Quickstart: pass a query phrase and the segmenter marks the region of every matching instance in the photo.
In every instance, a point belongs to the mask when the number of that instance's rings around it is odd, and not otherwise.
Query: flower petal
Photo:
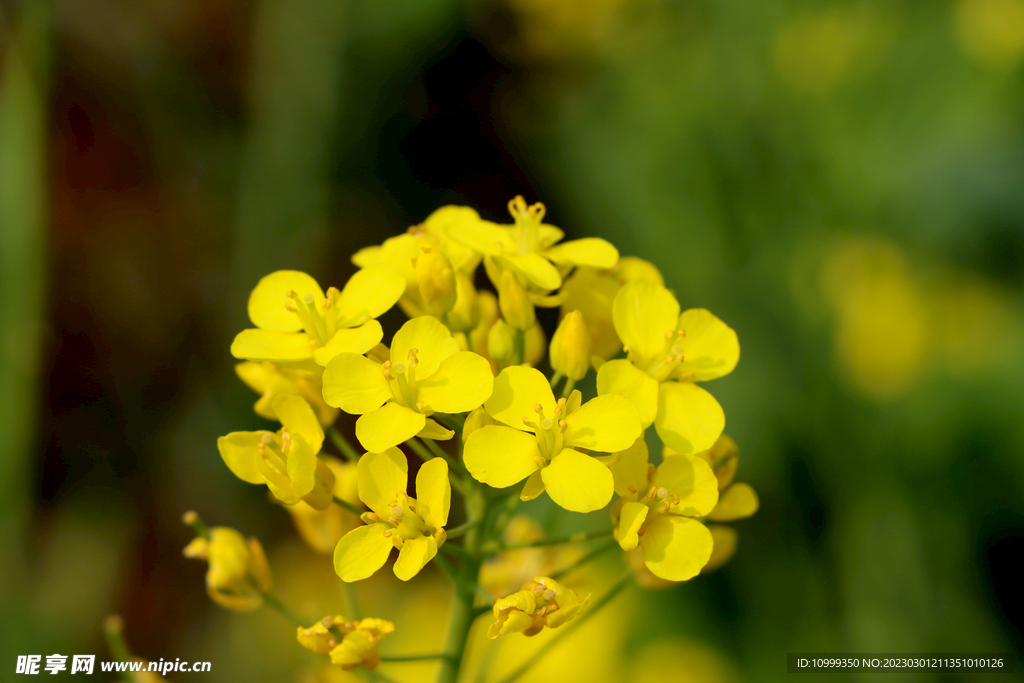
[[[289,300],[286,293],[293,290],[301,300],[307,294],[312,294],[319,310],[325,297],[322,290],[314,278],[300,271],[280,270],[263,277],[251,293],[248,302],[248,313],[251,321],[258,327],[265,330],[281,332],[294,332],[303,329],[301,321],[295,313],[284,307]]]
[[[393,395],[390,385],[384,376],[381,364],[363,356],[352,353],[344,352],[333,357],[325,368],[323,380],[323,396],[326,404],[339,408],[351,414],[361,415],[380,408]]]
[[[416,576],[419,572],[437,553],[437,541],[431,536],[422,536],[405,541],[394,566],[394,575],[403,581],[407,581]]]
[[[397,448],[391,448],[384,452],[373,452],[364,454],[357,463],[358,497],[382,519],[386,519],[393,514],[390,502],[395,500],[397,493],[406,490],[408,479],[408,465],[405,455]]]
[[[536,286],[544,290],[551,290],[559,288],[562,282],[562,278],[557,269],[544,257],[534,252],[522,255],[507,256],[499,257],[503,265],[520,273]]]
[[[674,296],[666,288],[647,282],[629,282],[620,289],[613,302],[612,312],[615,329],[624,345],[628,346],[636,357],[638,365],[645,366],[666,346],[665,332],[676,330],[679,316],[679,305]]]
[[[434,530],[446,526],[449,514],[451,498],[451,488],[448,473],[447,463],[441,458],[434,458],[421,466],[416,478],[416,511],[424,521],[428,527]]]
[[[618,250],[610,243],[603,239],[597,238],[583,238],[558,244],[548,249],[543,255],[549,259],[559,265],[586,266],[607,269],[615,266],[619,258]]]
[[[406,284],[404,278],[390,266],[383,264],[374,264],[366,267],[355,273],[346,284],[334,304],[336,324],[340,329],[362,324],[368,320],[377,318],[392,307],[404,293]]]
[[[310,337],[302,332],[282,332],[250,328],[242,331],[235,337],[230,348],[231,354],[236,358],[257,361],[270,361],[282,363],[297,362],[312,358],[313,350]]]
[[[394,402],[389,402],[380,408],[361,416],[356,423],[355,434],[361,445],[369,452],[379,453],[403,443],[424,429],[426,422],[426,416]]]
[[[738,467],[738,449],[734,441],[728,436],[723,434],[710,449],[696,454],[709,463],[717,478],[719,491],[723,490],[731,484]]]
[[[493,381],[493,392],[484,405],[486,411],[494,418],[516,429],[527,429],[522,421],[524,417],[536,422],[537,415],[533,406],[540,404],[546,417],[553,418],[556,402],[547,378],[538,370],[523,366],[513,366],[504,369]]]
[[[625,449],[632,445],[642,433],[638,412],[633,402],[624,396],[613,394],[606,394],[590,400],[579,409],[566,417],[567,428],[564,434],[566,447],[577,447],[605,452],[612,452]]]
[[[746,483],[735,483],[723,492],[717,506],[708,514],[708,518],[717,521],[731,521],[745,518],[754,514],[759,507],[759,500],[753,488]]]
[[[301,435],[314,453],[319,453],[324,439],[324,433],[316,415],[307,401],[298,396],[284,394],[274,398],[272,406],[279,420],[292,436]]]
[[[448,440],[454,437],[455,432],[447,429],[432,419],[426,418],[424,428],[416,436],[427,439],[438,440]]]
[[[431,316],[421,316],[406,322],[394,336],[391,348],[391,359],[393,363],[409,364],[409,351],[416,349],[418,364],[415,370],[417,378],[426,378],[435,373],[442,361],[460,351],[456,341],[452,338],[449,330],[438,320]]]
[[[619,453],[619,458],[613,463],[609,467],[613,475],[615,491],[619,496],[626,496],[638,492],[643,495],[648,487],[649,454],[647,446],[643,438],[638,438],[629,448]]]
[[[676,368],[675,373],[692,372],[694,381],[706,381],[726,375],[733,370],[739,360],[740,348],[736,332],[706,309],[689,309],[681,314],[678,321],[678,327],[685,331],[685,335],[677,344],[683,348],[684,361]]]
[[[536,439],[533,435],[500,425],[487,425],[474,431],[466,441],[464,451],[464,463],[471,474],[476,480],[496,488],[505,488],[525,479],[539,467],[536,459],[541,455]]]
[[[491,396],[494,381],[489,362],[484,358],[476,353],[460,351],[444,359],[435,371],[428,378],[420,374],[417,366],[417,375],[424,378],[420,380],[418,390],[418,399],[425,403],[427,410],[445,413],[458,413],[470,411],[478,407]]]
[[[708,562],[702,569],[702,573],[707,573],[716,570],[727,562],[735,553],[738,542],[738,533],[733,527],[722,525],[714,524],[707,526],[713,537],[713,548],[711,556]]]
[[[620,512],[619,524],[615,530],[614,535],[620,546],[626,551],[630,551],[638,545],[639,541],[638,531],[645,521],[650,508],[646,505],[636,502],[627,502],[622,505]]]
[[[709,449],[722,433],[725,423],[725,417],[722,408],[711,394],[694,384],[687,382],[668,382],[660,385],[657,415],[655,419],[655,427],[663,442],[680,453],[689,454]]]
[[[288,478],[291,482],[292,491],[298,496],[304,496],[313,490],[315,483],[315,474],[317,466],[317,459],[314,451],[300,433],[293,436],[286,463]]]
[[[713,539],[709,530],[702,523],[689,518],[670,515],[657,515],[648,525],[640,542],[643,549],[645,564],[656,577],[671,581],[684,581],[698,574],[708,561],[713,550]]]
[[[605,363],[599,368],[597,378],[597,387],[599,395],[617,394],[628,398],[636,406],[642,427],[646,429],[654,420],[657,413],[658,389],[658,382],[636,367],[629,360],[619,359]]]
[[[565,509],[576,512],[589,512],[603,508],[611,499],[614,489],[613,477],[608,468],[592,457],[571,449],[565,449],[553,458],[548,466],[542,469],[541,474],[548,494],[554,502]]]
[[[264,435],[273,435],[268,431],[256,431],[254,432],[232,432],[225,436],[219,437],[217,443],[220,454],[225,463],[234,475],[250,484],[260,484],[264,483],[257,464],[259,457],[256,449]]]
[[[708,463],[697,456],[676,454],[667,456],[658,468],[653,482],[655,486],[665,488],[671,496],[679,497],[679,503],[672,505],[672,513],[693,517],[701,517],[707,515],[715,506],[718,501],[718,482]]]
[[[387,560],[391,550],[394,546],[391,540],[382,536],[387,527],[381,523],[358,527],[344,536],[337,544],[334,554],[334,568],[339,577],[347,583],[367,578],[383,566]]]
[[[370,320],[357,327],[339,329],[324,346],[317,348],[313,351],[313,357],[317,364],[324,366],[336,355],[343,352],[348,352],[358,354],[364,354],[378,344],[383,337],[383,331],[379,322],[375,320]]]
[[[525,502],[536,498],[545,491],[545,487],[541,474],[541,470],[536,470],[528,477],[520,494],[520,499]]]
[[[455,241],[472,249],[482,254],[497,255],[504,253],[515,253],[517,248],[512,229],[504,227],[489,221],[478,220],[461,222],[448,226],[448,236]]]

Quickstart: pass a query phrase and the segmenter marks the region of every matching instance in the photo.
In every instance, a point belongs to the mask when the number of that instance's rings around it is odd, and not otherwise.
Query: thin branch
[[[358,516],[360,516],[367,511],[337,496],[332,497],[333,502]]]
[[[511,543],[499,545],[496,549],[497,551],[514,549],[538,547],[568,543],[572,543],[581,542],[598,538],[611,534],[615,528],[609,528],[604,530],[579,533],[563,537],[559,537],[545,538],[533,541]]]
[[[334,426],[326,428],[326,433],[333,443],[347,460],[351,462],[357,462],[359,458],[359,454],[349,442]]]
[[[575,562],[568,566],[552,574],[551,578],[557,580],[575,570],[586,564],[609,549],[615,547],[618,543],[613,538],[605,543],[595,548]]]

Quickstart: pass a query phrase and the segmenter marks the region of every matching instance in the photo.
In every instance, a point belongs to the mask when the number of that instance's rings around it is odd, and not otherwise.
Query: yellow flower
[[[648,464],[648,452],[642,439],[620,454],[619,460],[611,466],[615,479],[615,490],[621,497],[611,511],[616,528],[614,534],[621,547],[628,552],[638,547],[642,549],[645,565],[656,577],[672,581],[682,581],[693,577],[706,565],[712,553],[713,541],[711,533],[697,518],[707,515],[718,501],[717,479],[706,461],[694,455],[670,454],[655,471]]]
[[[612,314],[612,304],[616,294],[626,282],[641,281],[663,286],[665,280],[654,265],[640,258],[625,256],[620,258],[613,269],[579,268],[564,282],[561,292],[564,298],[561,307],[563,317],[573,310],[579,310],[584,316],[592,341],[592,354],[601,359],[607,359],[619,351],[622,345],[615,330]]]
[[[324,366],[336,354],[343,351],[365,353],[379,342],[383,335],[381,326],[375,319],[393,306],[402,294],[405,285],[401,276],[388,266],[382,264],[366,268],[354,274],[341,292],[332,287],[325,295],[317,282],[310,275],[297,271],[277,271],[262,278],[249,297],[248,314],[256,328],[244,330],[236,336],[231,347],[232,356],[243,359],[303,365],[307,367]]]
[[[547,577],[536,577],[533,581],[526,583],[520,591],[509,596],[495,601],[493,608],[493,613],[496,620],[488,629],[488,637],[492,639],[512,633],[522,633],[527,636],[537,635],[544,627],[557,628],[576,616],[589,599],[589,595],[582,600],[570,589]]]
[[[325,554],[333,553],[335,546],[344,535],[361,524],[360,518],[354,513],[333,502],[324,510],[315,509],[303,500],[293,505],[286,506],[300,535],[309,546],[318,552]],[[334,457],[321,455],[320,459],[331,469],[335,476],[335,483],[332,491],[333,495],[358,507],[360,504],[357,492],[357,469],[356,464],[341,461]]]
[[[514,330],[502,320],[497,298],[493,293],[484,290],[477,293],[479,316],[477,326],[466,334],[471,350],[483,356],[490,362],[493,374],[497,374],[514,352],[513,341]],[[526,364],[535,366],[543,359],[547,344],[542,326],[537,322],[526,334],[525,342]],[[491,340],[492,333],[497,341],[497,346],[492,345]]]
[[[362,515],[366,524],[346,534],[337,545],[334,556],[335,571],[346,583],[368,578],[384,565],[393,547],[400,551],[394,566],[394,574],[403,581],[411,579],[434,557],[446,538],[444,527],[448,518],[451,496],[447,464],[442,459],[434,459],[422,464],[416,479],[417,500],[407,495],[408,465],[404,454],[395,447],[381,453],[365,453],[358,462],[358,496],[373,511]]]
[[[450,439],[454,434],[428,417],[435,412],[450,413],[467,412],[481,405],[491,392],[494,378],[486,359],[474,353],[461,351],[448,329],[433,317],[423,316],[409,321],[395,334],[390,351],[390,359],[382,364],[355,353],[339,353],[327,366],[324,377],[324,398],[328,404],[360,416],[356,423],[356,436],[366,451],[380,453],[417,435],[433,439]]]
[[[268,590],[271,584],[271,575],[262,547],[256,538],[251,537],[247,540],[236,530],[226,527],[214,527],[209,530],[210,540],[198,536],[183,549],[183,555],[188,558],[207,560],[209,565],[206,577],[207,591],[211,599],[224,607],[241,611],[253,610],[261,606],[263,601],[262,593]],[[186,513],[186,523],[190,513]]]
[[[613,245],[600,238],[586,238],[557,244],[565,235],[559,228],[541,223],[546,209],[540,202],[529,207],[520,195],[509,202],[508,208],[515,222],[510,226],[496,224],[488,221],[465,222],[449,227],[450,237],[494,261],[501,271],[510,270],[522,276],[538,290],[546,292],[557,289],[562,285],[562,274],[559,269],[569,270],[572,266],[589,266],[599,268],[611,268],[618,259],[618,253]]]
[[[309,628],[297,627],[297,641],[305,648],[318,654],[330,654],[332,662],[339,665],[344,671],[350,671],[361,665],[368,670],[373,670],[381,663],[377,648],[381,639],[394,631],[394,625],[388,621],[376,618],[366,618],[361,620],[349,621],[340,616],[326,617]],[[336,638],[339,633],[342,637],[340,641]]]
[[[448,328],[454,333],[465,333],[474,329],[479,323],[481,316],[481,310],[478,293],[470,277],[459,272],[456,276],[456,298],[453,307],[444,319]]]
[[[295,505],[302,499],[318,510],[326,509],[330,504],[335,477],[330,468],[317,457],[323,443],[324,433],[317,418],[309,404],[300,397],[286,394],[277,396],[272,403],[272,408],[283,426],[277,433],[264,430],[251,432],[233,432],[218,439],[218,448],[224,461],[234,474],[244,481],[254,484],[266,484],[274,497],[287,505]]]
[[[680,314],[678,301],[666,288],[644,282],[631,282],[622,287],[613,302],[613,315],[616,331],[624,344],[629,358],[609,361],[598,370],[597,385],[599,395],[618,394],[628,397],[636,404],[644,429],[653,422],[663,442],[681,453],[694,453],[710,449],[724,429],[725,417],[721,407],[711,394],[694,384],[727,375],[739,360],[739,344],[734,331],[705,309],[690,309]]]
[[[415,264],[423,249],[437,250],[447,258],[456,274],[472,275],[480,260],[480,256],[467,247],[448,238],[451,227],[466,223],[472,224],[480,221],[479,215],[471,207],[447,206],[434,211],[422,224],[410,228],[406,233],[387,239],[382,245],[364,248],[351,257],[354,264],[364,269],[381,264],[386,264],[395,270],[405,282],[405,288],[398,304],[409,317],[415,317],[429,313],[424,306]]]
[[[414,264],[419,291],[424,313],[436,316],[442,316],[452,310],[456,303],[457,295],[456,275],[451,263],[444,254],[437,250],[424,247],[420,252],[416,259]]]
[[[519,276],[511,270],[505,270],[501,274],[497,287],[498,293],[499,308],[506,323],[513,328],[524,332],[534,327],[537,321],[534,306],[524,286],[520,281]]]
[[[696,454],[701,458],[708,462],[716,476],[720,493],[718,502],[714,508],[707,516],[709,520],[722,522],[743,519],[754,514],[760,506],[756,493],[750,485],[743,483],[734,483],[733,480],[738,467],[739,460],[738,449],[733,439],[723,434],[709,450]],[[676,453],[666,446],[663,451],[664,458]]]
[[[580,311],[574,310],[567,314],[562,320],[552,338],[549,354],[550,363],[553,369],[574,381],[582,379],[586,374],[590,364],[591,339],[584,318]]]
[[[600,396],[581,406],[581,392],[575,391],[567,398],[556,402],[547,379],[536,369],[519,366],[504,369],[495,380],[493,393],[484,405],[486,411],[503,425],[483,426],[472,433],[465,443],[464,459],[467,469],[478,481],[497,488],[505,488],[527,479],[521,498],[529,501],[546,490],[554,502],[569,511],[588,512],[602,508],[611,500],[614,478],[606,465],[582,451],[589,450],[612,452],[626,448],[642,434],[636,409],[628,399],[615,395]]]
[[[261,395],[254,407],[255,412],[262,417],[273,420],[279,420],[271,407],[275,397],[282,394],[299,396],[305,399],[315,410],[321,425],[328,426],[336,420],[339,410],[325,404],[322,395],[322,369],[308,371],[284,367],[268,362],[246,361],[235,366],[236,374],[252,389]]]

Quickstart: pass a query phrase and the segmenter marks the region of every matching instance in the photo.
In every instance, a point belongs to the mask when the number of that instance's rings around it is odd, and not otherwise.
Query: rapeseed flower
[[[537,577],[524,585],[520,591],[495,601],[492,611],[496,620],[489,628],[487,635],[492,639],[513,633],[521,633],[527,636],[535,635],[545,628],[557,628],[577,616],[589,599],[589,594],[581,600],[574,591],[547,577]]]
[[[306,544],[316,551],[325,554],[331,554],[339,540],[347,533],[361,524],[359,516],[335,502],[331,502],[326,509],[319,510],[300,500],[297,504],[285,506],[291,516],[296,528]],[[343,462],[331,456],[320,455],[319,457],[335,475],[335,481],[332,491],[333,496],[355,506],[360,506],[357,489],[357,467],[355,463]]]
[[[446,538],[444,527],[448,519],[451,497],[448,467],[444,460],[434,459],[422,464],[416,479],[417,498],[413,499],[407,494],[408,464],[404,454],[395,447],[381,453],[366,453],[358,462],[358,497],[373,511],[362,515],[366,524],[347,533],[335,547],[334,564],[336,572],[346,583],[368,578],[385,564],[392,548],[400,550],[394,566],[394,573],[400,580],[407,581],[413,577],[434,557]]]
[[[309,628],[297,627],[297,641],[306,649],[319,654],[330,654],[332,662],[338,665],[345,671],[351,671],[360,666],[371,671],[377,668],[381,661],[377,649],[380,640],[394,631],[394,624],[387,620],[372,618],[350,621],[339,615],[332,617],[325,617]],[[342,637],[340,643],[337,638],[339,633]]]
[[[536,369],[515,365],[503,370],[495,380],[493,394],[484,404],[485,410],[503,425],[483,426],[472,433],[465,443],[464,462],[471,475],[479,481],[497,488],[505,488],[527,479],[520,498],[531,501],[546,490],[555,503],[570,511],[587,512],[599,509],[610,502],[614,487],[612,474],[604,463],[584,451],[614,452],[627,448],[641,435],[638,413],[628,399],[617,395],[600,396],[584,404],[578,391],[556,402],[547,379]]]
[[[287,505],[294,505],[303,500],[316,509],[323,510],[330,506],[335,478],[334,472],[318,457],[324,438],[324,433],[316,416],[309,404],[299,396],[278,395],[272,402],[272,409],[283,426],[277,433],[264,430],[248,432],[233,432],[218,439],[218,448],[224,461],[234,474],[244,481],[254,484],[266,484],[275,498]]]
[[[739,359],[739,344],[734,331],[705,309],[689,309],[681,314],[675,297],[665,288],[646,282],[631,282],[623,286],[613,301],[613,315],[616,332],[624,343],[627,357],[603,364],[598,371],[597,384],[599,395],[616,394],[627,396],[637,406],[644,429],[653,422],[663,442],[681,453],[695,453],[709,449],[724,430],[724,412],[713,396],[695,383],[718,378],[732,371]]]
[[[403,293],[405,285],[400,275],[387,265],[379,264],[361,270],[354,274],[340,292],[332,286],[325,295],[315,279],[303,272],[282,270],[263,277],[250,295],[248,306],[249,318],[257,328],[244,330],[235,337],[231,347],[231,355],[241,359],[292,364],[312,369],[325,365],[333,356],[342,351],[364,353],[380,342],[383,335],[381,326],[375,319],[392,307]]]
[[[417,435],[432,439],[449,439],[455,434],[428,417],[435,412],[458,413],[469,411],[481,405],[491,393],[493,377],[487,360],[475,353],[462,351],[445,326],[432,316],[422,316],[408,321],[394,336],[388,360],[382,363],[358,354],[343,352],[334,357],[324,371],[324,399],[330,405],[360,416],[356,423],[356,437],[368,452],[381,453]]]
[[[284,367],[268,362],[246,361],[235,365],[236,375],[260,396],[254,407],[255,412],[262,417],[272,420],[279,420],[272,406],[273,400],[279,395],[285,394],[299,396],[306,400],[315,411],[321,424],[325,426],[331,425],[337,418],[339,410],[325,404],[322,395],[322,369],[311,371]]]
[[[707,515],[718,502],[717,480],[707,461],[694,455],[669,454],[656,469],[648,466],[648,449],[641,439],[629,449],[621,453],[619,461],[612,465],[617,493],[621,496],[612,510],[612,518],[616,526],[614,536],[624,551],[632,551],[639,546],[642,550],[645,566],[657,577],[671,581],[682,581],[694,577],[709,560],[713,547],[712,535],[698,519]]]
[[[256,538],[245,539],[237,530],[226,527],[214,527],[209,529],[209,538],[200,536],[192,540],[182,551],[186,558],[206,560],[209,565],[206,577],[207,592],[212,600],[224,607],[240,611],[255,610],[263,604],[263,593],[270,589],[271,581],[270,570],[262,547]],[[185,514],[185,522],[191,524],[195,512]]]

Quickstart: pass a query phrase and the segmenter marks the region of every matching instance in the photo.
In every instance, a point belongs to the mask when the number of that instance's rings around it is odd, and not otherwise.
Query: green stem
[[[333,502],[338,505],[358,516],[360,516],[367,511],[335,495],[332,498]]]
[[[399,655],[381,655],[381,662],[412,662],[436,659],[441,659],[446,657],[446,653],[431,653],[427,654]]]
[[[463,535],[480,524],[481,520],[470,520],[450,530],[446,530],[446,538],[449,539],[457,538]]]
[[[450,429],[458,431],[462,429],[464,423],[464,419],[457,415],[451,415],[435,413],[430,417]]]
[[[611,534],[614,530],[612,527],[604,530],[580,533],[568,536],[547,538],[532,541],[503,544],[498,546],[497,550],[505,550],[546,546],[567,543],[574,543],[590,540]]]
[[[133,658],[128,647],[123,635],[124,621],[119,615],[111,615],[104,621],[104,633],[109,649],[116,660],[122,662],[130,662]],[[126,671],[128,680],[132,683],[137,683],[138,677],[133,673]]]
[[[570,565],[552,574],[550,578],[557,580],[575,570],[588,563],[601,554],[617,545],[617,541],[612,539],[594,549]]]
[[[342,581],[342,597],[348,617],[352,620],[359,620],[363,617],[358,596],[355,587],[352,583]]]
[[[506,677],[500,680],[499,683],[512,683],[519,678],[551,651],[559,643],[570,635],[591,617],[615,598],[631,581],[631,576],[627,574],[617,583],[588,610],[560,630],[558,634],[551,639],[518,668]]]
[[[526,336],[524,331],[520,330],[515,330],[514,339],[514,354],[518,365],[525,363],[526,357]]]
[[[435,555],[434,560],[451,579],[453,582],[457,583],[459,574],[455,568],[444,554],[440,553]]]
[[[562,393],[562,398],[568,398],[575,386],[576,381],[570,378],[566,382],[563,388]]]
[[[265,603],[287,619],[302,627],[306,627],[306,625],[296,613],[290,608],[279,600],[270,591],[264,591],[262,595]]]
[[[553,375],[550,381],[550,385],[553,392],[557,384],[565,377],[562,373],[556,371]]]
[[[425,462],[437,457],[420,441],[414,437],[405,442],[418,457]],[[458,491],[464,495],[468,495],[469,491],[466,481],[455,473],[450,478],[450,482]],[[452,464],[446,456],[445,461],[449,463],[449,468],[452,469]]]
[[[326,433],[333,443],[347,460],[351,462],[357,462],[359,459],[359,455],[356,449],[350,443],[334,426],[326,428]]]
[[[182,521],[193,528],[197,534],[208,542],[211,540],[211,534],[209,529],[197,513],[190,510],[183,514]]]
[[[430,439],[423,439],[423,441],[427,447],[435,456],[443,459],[448,463],[449,467],[463,473],[463,474],[467,473],[463,464],[444,451],[436,442]]]

